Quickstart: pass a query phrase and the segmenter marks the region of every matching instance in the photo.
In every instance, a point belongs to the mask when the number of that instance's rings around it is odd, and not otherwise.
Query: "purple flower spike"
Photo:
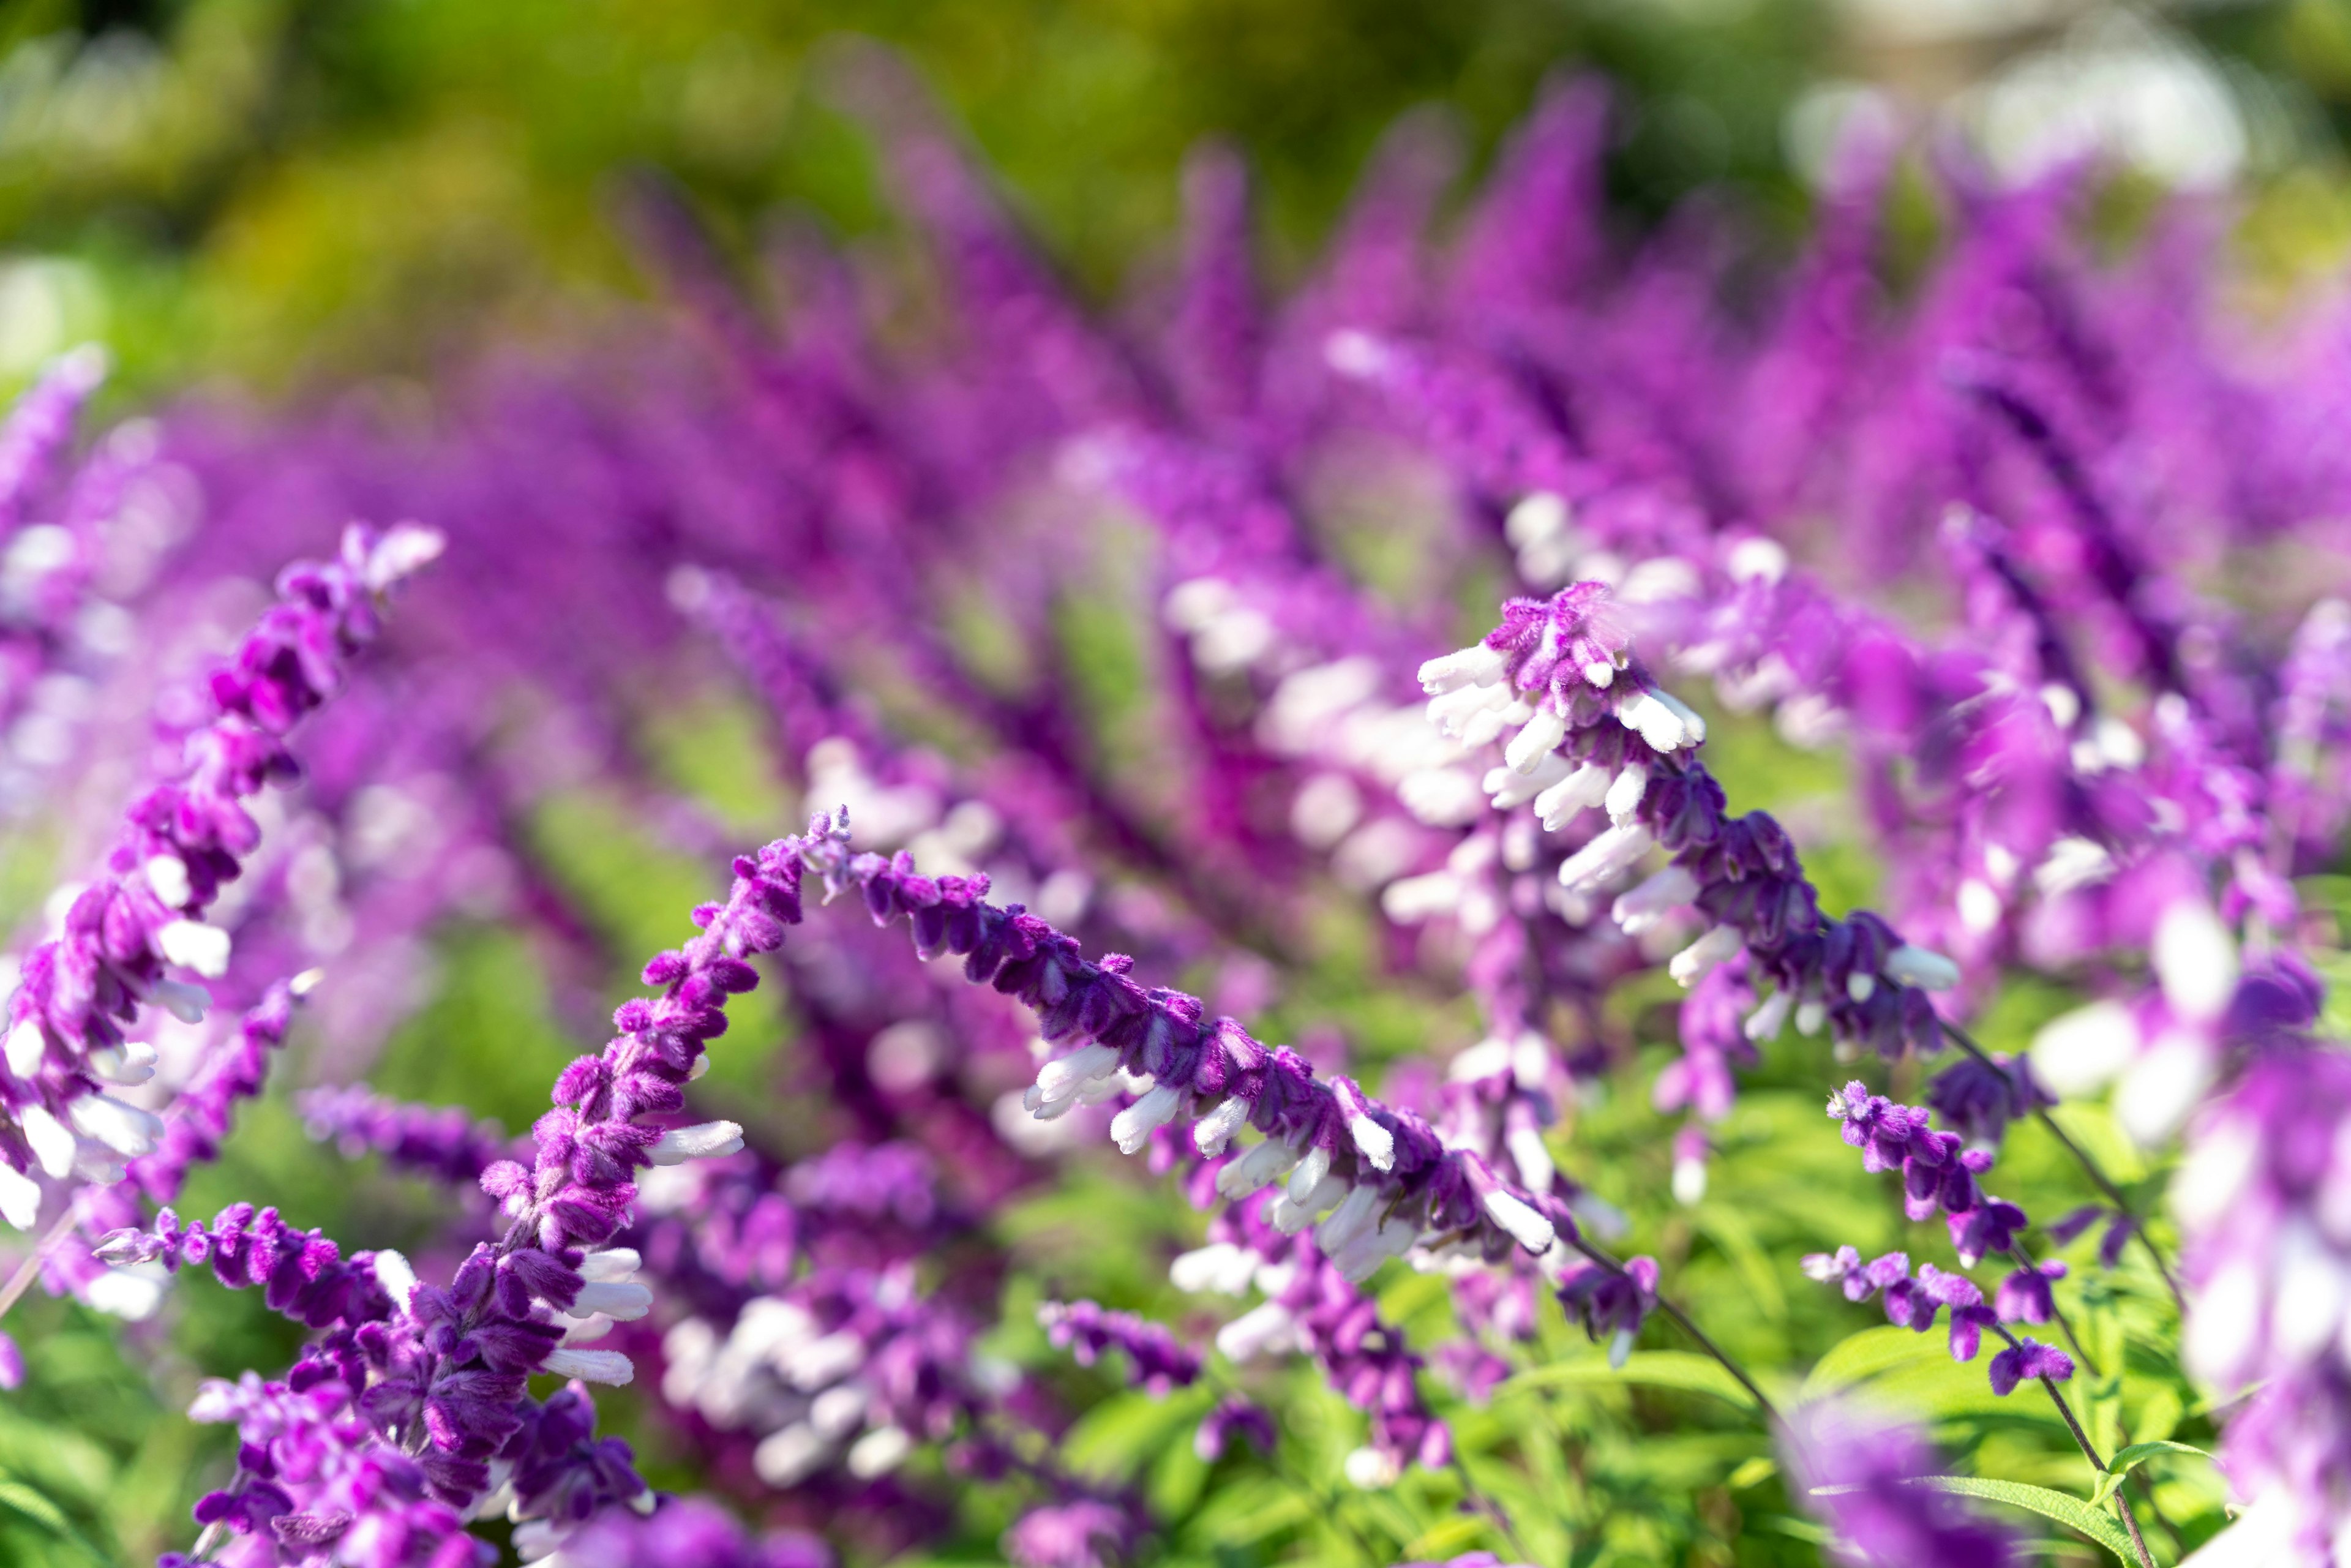
[[[1071,1303],[1045,1302],[1039,1307],[1039,1318],[1054,1346],[1070,1349],[1081,1364],[1092,1365],[1105,1349],[1117,1349],[1126,1354],[1134,1381],[1156,1398],[1176,1387],[1188,1385],[1197,1378],[1202,1363],[1198,1354],[1182,1345],[1166,1327],[1128,1312],[1108,1311],[1087,1300]]]
[[[1620,1271],[1586,1260],[1563,1274],[1557,1294],[1572,1316],[1580,1321],[1593,1343],[1608,1342],[1611,1365],[1623,1366],[1644,1323],[1657,1303],[1658,1267],[1654,1260],[1644,1256],[1629,1259]]]
[[[2071,1379],[2075,1367],[2071,1358],[2062,1350],[2025,1337],[1993,1357],[1989,1371],[1991,1386],[1995,1395],[2006,1396],[2022,1382],[2032,1379],[2046,1379],[2053,1383]]]

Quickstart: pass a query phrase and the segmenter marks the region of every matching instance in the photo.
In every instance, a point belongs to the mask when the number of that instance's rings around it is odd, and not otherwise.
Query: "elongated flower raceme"
[[[1324,1083],[1295,1051],[1261,1045],[1231,1019],[1207,1020],[1198,998],[1129,979],[1130,959],[1113,954],[1098,964],[1081,957],[1073,941],[1034,915],[987,903],[986,878],[924,877],[910,858],[852,853],[847,826],[820,815],[800,843],[802,855],[831,894],[856,890],[877,923],[905,919],[919,951],[961,955],[967,977],[1014,996],[1036,1011],[1046,1040],[1085,1042],[1040,1068],[1030,1107],[1039,1117],[1061,1113],[1087,1088],[1123,1071],[1151,1080],[1110,1127],[1123,1153],[1136,1154],[1159,1128],[1186,1123],[1202,1155],[1221,1155],[1244,1126],[1266,1135],[1218,1176],[1218,1191],[1237,1198],[1281,1179],[1286,1205],[1274,1222],[1301,1229],[1360,1189],[1344,1230],[1348,1255],[1366,1264],[1420,1242],[1499,1260],[1515,1247],[1540,1255],[1553,1243],[1559,1220],[1541,1199],[1518,1192],[1476,1155],[1446,1149],[1419,1117],[1393,1111],[1350,1088]]]
[[[381,536],[352,527],[336,561],[291,566],[279,578],[279,601],[210,681],[214,716],[186,737],[183,771],[135,801],[104,870],[66,909],[61,932],[28,954],[6,1014],[5,1071],[0,1071],[0,1213],[21,1228],[33,1225],[41,1199],[35,1170],[59,1181],[78,1172],[114,1179],[123,1162],[150,1153],[163,1131],[152,1113],[105,1092],[107,1084],[142,1081],[149,1067],[122,1028],[148,1004],[194,1013],[209,1001],[201,986],[172,977],[174,970],[213,979],[226,972],[230,938],[202,917],[257,844],[259,830],[241,802],[298,768],[285,739],[293,725],[342,685],[345,664],[379,634],[383,596],[440,551],[440,535],[403,526]]]

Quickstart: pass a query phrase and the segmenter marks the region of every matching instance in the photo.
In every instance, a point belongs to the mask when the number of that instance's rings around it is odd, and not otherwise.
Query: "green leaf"
[[[2213,1457],[2206,1451],[2192,1446],[2168,1440],[2154,1440],[2133,1444],[2116,1452],[2111,1458],[2106,1473],[2100,1477],[2092,1499],[2093,1505],[2103,1506],[2119,1488],[2130,1471],[2144,1461],[2160,1453],[2175,1453],[2196,1456],[2209,1460]]]
[[[22,1482],[0,1474],[0,1506],[26,1519],[53,1536],[78,1549],[91,1560],[103,1564],[108,1559],[76,1529],[63,1511],[45,1495]]]
[[[1959,1477],[1941,1476],[1924,1478],[1914,1483],[1954,1494],[2002,1502],[2034,1512],[2083,1534],[2116,1554],[2126,1564],[2133,1563],[2133,1552],[2127,1537],[2111,1517],[2074,1496],[2049,1489],[2002,1480]]]
[[[1538,1388],[1619,1382],[1708,1394],[1745,1408],[1754,1408],[1754,1398],[1712,1358],[1687,1352],[1652,1352],[1633,1354],[1620,1369],[1612,1369],[1604,1358],[1594,1357],[1555,1363],[1518,1375],[1505,1385],[1505,1390],[1514,1392]]]

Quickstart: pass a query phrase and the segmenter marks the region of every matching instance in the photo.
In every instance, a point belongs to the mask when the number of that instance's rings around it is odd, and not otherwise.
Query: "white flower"
[[[1184,1092],[1162,1083],[1152,1088],[1134,1103],[1122,1110],[1113,1120],[1109,1133],[1123,1154],[1131,1155],[1138,1153],[1153,1131],[1172,1120],[1182,1106]]]
[[[1630,763],[1618,772],[1609,785],[1603,800],[1603,804],[1612,822],[1620,826],[1633,820],[1646,792],[1648,776],[1646,767],[1638,763]]]
[[[1538,710],[1505,747],[1505,761],[1509,768],[1520,774],[1531,773],[1543,759],[1552,756],[1566,737],[1569,727],[1564,717],[1547,708]]]
[[[1286,1307],[1270,1300],[1222,1326],[1216,1336],[1217,1349],[1229,1360],[1240,1364],[1271,1349],[1287,1348],[1298,1341],[1297,1322]]]
[[[1671,959],[1667,967],[1670,976],[1687,988],[1714,967],[1737,955],[1743,947],[1743,935],[1733,925],[1725,924],[1715,925]]]
[[[731,1121],[716,1121],[667,1131],[647,1152],[655,1166],[676,1166],[695,1158],[716,1157],[734,1154],[744,1147],[743,1128]]]
[[[2240,965],[2235,943],[2211,907],[2199,897],[2175,901],[2160,916],[2152,946],[2152,961],[2167,1003],[2184,1019],[2201,1022],[2220,1018],[2235,992]]]
[[[1888,980],[1929,990],[1948,990],[1957,986],[1961,976],[1958,965],[1947,956],[1921,947],[1907,944],[1896,948],[1881,966],[1881,971]]]
[[[1683,866],[1674,863],[1656,873],[1614,901],[1612,910],[1613,919],[1629,935],[1637,935],[1657,924],[1670,911],[1692,901],[1700,890],[1695,877]]]
[[[600,1312],[616,1321],[633,1321],[645,1315],[650,1311],[653,1295],[646,1285],[632,1281],[591,1281],[583,1284],[572,1305],[566,1310],[569,1316],[582,1319]]]
[[[1214,1158],[1223,1154],[1231,1138],[1245,1123],[1250,1110],[1250,1104],[1237,1095],[1229,1095],[1195,1124],[1193,1134],[1196,1146],[1204,1157]]]
[[[44,1107],[36,1103],[20,1111],[18,1119],[35,1156],[44,1172],[53,1178],[61,1179],[72,1173],[78,1145],[74,1134]]]
[[[872,1479],[895,1469],[912,1451],[913,1442],[908,1434],[894,1425],[870,1430],[851,1448],[845,1460],[846,1468],[860,1479]]]
[[[1421,665],[1417,675],[1424,691],[1436,695],[1466,687],[1488,685],[1501,680],[1510,667],[1507,654],[1482,643],[1426,662]]]
[[[142,869],[147,882],[159,899],[169,908],[177,909],[186,906],[193,895],[193,888],[185,862],[176,855],[160,855],[149,859]]]
[[[8,1031],[5,1042],[5,1055],[10,1071],[19,1079],[29,1081],[38,1073],[43,1064],[47,1051],[46,1031],[37,1019],[28,1018],[18,1022]]]
[[[1255,1192],[1292,1168],[1299,1161],[1299,1153],[1283,1140],[1270,1138],[1249,1148],[1242,1156],[1218,1170],[1216,1190],[1228,1199],[1237,1199]]]
[[[1573,892],[1593,890],[1614,880],[1641,858],[1656,842],[1650,832],[1637,822],[1610,827],[1563,861],[1559,873],[1560,885]]]
[[[378,1281],[397,1307],[405,1309],[410,1294],[420,1281],[409,1261],[397,1250],[386,1249],[374,1252],[372,1265]]]
[[[621,1352],[559,1348],[549,1354],[542,1367],[543,1371],[558,1376],[617,1386],[630,1384],[633,1375],[633,1366],[628,1356]]]
[[[754,1468],[760,1478],[773,1487],[788,1488],[806,1478],[822,1463],[830,1446],[806,1423],[794,1423],[767,1436],[754,1450]]]
[[[37,1182],[0,1160],[0,1216],[17,1230],[30,1230],[37,1222],[41,1196]]]
[[[1542,790],[1533,801],[1545,831],[1556,831],[1579,811],[1601,804],[1607,793],[1612,777],[1608,770],[1593,763],[1583,763],[1559,782]]]
[[[1555,1237],[1555,1228],[1552,1221],[1512,1195],[1498,1188],[1484,1194],[1483,1205],[1489,1217],[1531,1252],[1541,1254],[1550,1248]]]
[[[231,937],[225,930],[183,917],[165,924],[154,934],[158,949],[165,959],[210,978],[218,978],[225,973],[231,951]]]
[[[100,1093],[78,1098],[68,1104],[68,1115],[77,1132],[128,1157],[136,1158],[152,1151],[165,1131],[162,1120],[152,1113]]]

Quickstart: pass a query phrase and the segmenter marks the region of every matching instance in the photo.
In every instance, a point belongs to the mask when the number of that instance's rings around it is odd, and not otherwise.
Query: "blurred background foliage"
[[[16,378],[60,342],[102,335],[125,368],[118,397],[222,374],[277,390],[377,371],[417,375],[497,328],[529,332],[638,285],[609,215],[615,172],[652,164],[682,180],[721,229],[747,245],[778,214],[799,209],[853,235],[886,221],[865,145],[830,104],[828,58],[846,29],[889,42],[921,68],[1053,254],[1098,297],[1167,241],[1181,156],[1204,135],[1237,141],[1261,174],[1274,268],[1294,274],[1332,217],[1373,140],[1407,108],[1443,105],[1473,169],[1552,68],[1597,68],[1622,89],[1611,188],[1630,227],[1707,185],[1784,230],[1802,215],[1805,149],[1861,85],[1914,114],[1956,110],[1997,146],[2088,131],[2159,174],[2242,175],[2290,193],[2254,235],[2279,266],[2333,258],[2350,226],[2337,137],[2351,117],[2351,0],[2201,4],[2159,11],[2069,0],[13,0],[0,16],[0,376]]]
[[[647,166],[666,172],[746,258],[768,225],[799,212],[852,239],[892,229],[869,148],[830,99],[829,68],[846,28],[889,42],[919,67],[1073,285],[1100,300],[1166,251],[1183,155],[1205,135],[1237,141],[1261,178],[1268,266],[1285,279],[1305,269],[1375,138],[1406,110],[1441,105],[1472,173],[1551,70],[1598,69],[1620,89],[1610,194],[1628,238],[1703,188],[1769,238],[1797,234],[1826,126],[1865,100],[1969,127],[1998,159],[2019,164],[2095,143],[2142,180],[2236,184],[2251,276],[2277,282],[2321,274],[2351,246],[2351,0],[2139,8],[2031,0],[21,0],[0,6],[0,391],[68,343],[96,337],[117,357],[116,410],[220,382],[285,398],[377,377],[421,383],[486,343],[562,333],[647,290],[612,214],[615,178]],[[1628,1249],[1658,1252],[1698,1313],[1753,1364],[1802,1367],[1842,1341],[1848,1371],[1901,1381],[1963,1464],[2071,1485],[2063,1433],[1950,1375],[1936,1339],[1849,1337],[1867,1319],[1800,1277],[1795,1256],[1830,1239],[1903,1240],[1883,1182],[1862,1175],[1818,1117],[1826,1051],[1792,1048],[1765,1064],[1722,1137],[1716,1203],[1667,1203],[1665,1135],[1646,1088],[1674,1047],[1670,996],[1625,997],[1624,1063],[1556,1143],[1573,1173],[1629,1214]],[[1219,1563],[1447,1555],[1470,1547],[1444,1475],[1367,1497],[1338,1481],[1357,1422],[1307,1367],[1277,1374],[1293,1474],[1247,1466],[1210,1479],[1181,1437],[1197,1408],[1129,1394],[1047,1348],[1029,1312],[1039,1294],[1089,1295],[1198,1329],[1198,1310],[1164,1283],[1164,1259],[1199,1222],[1105,1153],[998,1223],[1028,1265],[1009,1284],[1000,1352],[1058,1377],[1081,1418],[1070,1455],[1145,1492],[1166,1526],[1166,1560]],[[1816,1562],[1819,1532],[1788,1506],[1761,1437],[1689,1356],[1652,1349],[1621,1380],[1552,1313],[1541,1367],[1456,1422],[1468,1465],[1520,1517],[1573,1529],[1579,1563]],[[193,1281],[162,1320],[130,1332],[37,1293],[16,1310],[33,1375],[0,1409],[0,1563],[145,1561],[174,1542],[227,1435],[176,1418],[204,1373],[286,1364],[295,1332],[246,1298]],[[389,1093],[465,1103],[521,1127],[581,1033],[552,1011],[532,945],[509,931],[446,932],[438,996],[403,1029],[374,1074]],[[358,1245],[401,1245],[425,1231],[432,1198],[416,1184],[350,1166],[304,1138],[280,1089],[186,1195],[190,1213],[256,1192],[302,1195],[301,1218]],[[584,793],[551,803],[532,837],[622,959],[667,944],[708,879]],[[1467,1043],[1468,1020],[1385,984],[1343,913],[1270,1030],[1287,1034],[1337,1019],[1365,1061]],[[781,815],[758,725],[695,711],[692,747],[651,723],[645,749],[700,760],[679,787],[763,829]],[[1751,806],[1802,813],[1842,784],[1823,764],[1732,724],[1718,734]],[[821,1135],[814,1113],[772,1103],[775,1064],[746,1050],[712,1080],[737,1114],[792,1153]],[[2072,1167],[2027,1128],[2005,1164],[2029,1207],[2055,1214],[2087,1197]],[[2210,1437],[2206,1416],[2119,1391],[2095,1406],[2102,1436]],[[2143,1270],[2126,1267],[2097,1327],[2139,1364],[2158,1356]],[[601,1399],[607,1426],[640,1438],[658,1485],[693,1480],[623,1395]],[[1427,1281],[1403,1278],[1383,1306],[1426,1343],[1450,1312]],[[1986,1026],[1987,1043],[2015,1050],[2066,998],[2014,994]],[[1815,863],[1838,907],[1868,897],[1866,855],[1828,843]],[[952,1558],[987,1560],[1008,1505],[973,1491]],[[2183,1472],[2160,1483],[2172,1519],[2218,1521],[2210,1480]],[[2074,1108],[2072,1130],[2129,1178],[2132,1155],[2098,1109]],[[743,1020],[746,1045],[782,1034],[780,1010]],[[2088,1549],[2051,1542],[2054,1561],[2090,1563]]]

